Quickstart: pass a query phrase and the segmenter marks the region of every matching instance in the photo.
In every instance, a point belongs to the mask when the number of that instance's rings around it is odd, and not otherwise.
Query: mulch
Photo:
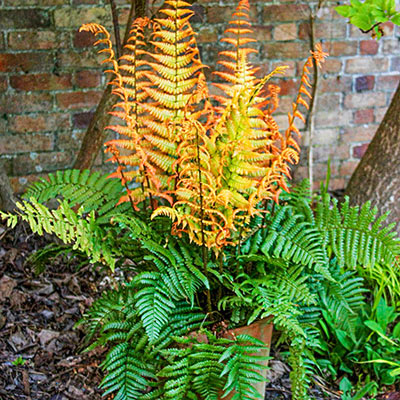
[[[97,351],[82,354],[83,331],[74,327],[86,308],[91,304],[98,294],[97,286],[101,278],[93,268],[88,266],[78,269],[76,265],[58,259],[46,266],[45,271],[39,275],[35,274],[34,269],[26,260],[29,255],[46,244],[46,240],[30,233],[20,227],[12,232],[0,225],[0,400],[67,400],[71,399],[94,400],[101,399],[101,394],[97,388],[101,380],[101,372],[97,366],[102,355]]]

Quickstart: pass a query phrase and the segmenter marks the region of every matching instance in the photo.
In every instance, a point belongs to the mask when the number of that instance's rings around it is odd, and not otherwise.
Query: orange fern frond
[[[111,36],[107,29],[101,25],[96,23],[88,23],[90,24],[85,24],[80,27],[79,32],[89,32],[93,33],[97,37],[98,35],[102,35],[105,37],[102,39],[98,39],[94,44],[94,46],[102,44],[106,45],[106,48],[99,51],[99,53],[107,53],[109,57],[101,62],[104,63],[111,63],[113,66],[113,70],[109,71],[111,72],[118,73],[119,67],[116,58],[111,39]]]

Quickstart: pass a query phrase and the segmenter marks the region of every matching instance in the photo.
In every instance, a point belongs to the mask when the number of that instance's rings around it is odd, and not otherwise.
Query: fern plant
[[[248,335],[226,339],[227,330],[269,317],[291,345],[293,399],[306,399],[313,359],[311,350],[319,333],[315,321],[323,312],[349,316],[343,323],[342,329],[351,329],[352,317],[363,301],[362,281],[351,270],[364,268],[374,279],[377,265],[384,266],[392,272],[386,283],[392,295],[397,296],[398,241],[367,204],[360,210],[346,204],[341,208],[327,196],[320,198],[314,208],[306,190],[287,194],[290,165],[298,162],[299,148],[294,136],[299,134],[295,119],[304,119],[300,108],[308,108],[310,73],[313,61],[320,67],[326,55],[319,45],[305,63],[298,95],[289,114],[288,128],[281,133],[273,115],[279,104],[279,87],[267,83],[276,74],[285,72],[282,66],[261,79],[248,57],[254,52],[248,0],[240,1],[223,39],[227,47],[221,54],[215,85],[223,93],[213,98],[209,95],[202,62],[190,21],[193,14],[188,3],[181,0],[167,0],[160,12],[162,17],[152,20],[144,18],[134,21],[123,57],[116,60],[108,30],[97,24],[85,24],[81,29],[96,34],[110,65],[111,83],[118,98],[112,113],[120,122],[108,127],[120,136],[104,144],[116,169],[110,179],[87,171],[60,172],[32,186],[21,203],[17,215],[0,214],[12,227],[21,219],[29,223],[34,232],[52,234],[86,255],[91,262],[100,262],[114,268],[128,260],[133,278],[116,289],[103,294],[86,313],[81,323],[86,326],[89,349],[99,346],[107,347],[109,351],[102,365],[105,375],[102,386],[106,394],[119,400],[152,399],[217,399],[231,394],[235,400],[263,398],[253,387],[264,379],[261,373],[265,345]],[[60,202],[56,209],[47,204],[53,197]]]

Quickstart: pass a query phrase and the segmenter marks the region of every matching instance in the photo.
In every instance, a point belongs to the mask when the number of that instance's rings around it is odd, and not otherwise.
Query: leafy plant
[[[26,364],[27,363],[27,359],[26,361],[22,356],[18,356],[15,360],[11,362],[13,364],[11,365],[18,366],[22,366]]]
[[[274,74],[284,72],[281,67],[259,80],[248,58],[254,51],[248,1],[241,0],[223,40],[229,48],[222,52],[215,85],[223,94],[212,98],[208,93],[204,69],[189,20],[193,13],[185,1],[168,0],[158,20],[139,19],[133,24],[125,55],[116,61],[109,33],[99,24],[87,24],[80,29],[96,33],[112,68],[114,92],[120,98],[112,114],[122,122],[108,127],[123,137],[106,142],[106,148],[117,167],[109,181],[95,173],[72,171],[57,174],[33,186],[20,204],[18,215],[0,214],[12,227],[21,219],[28,222],[34,232],[53,234],[76,250],[85,253],[91,262],[100,262],[114,269],[128,259],[133,279],[114,290],[104,293],[86,313],[81,323],[87,328],[88,349],[104,345],[109,351],[102,365],[106,374],[101,387],[116,400],[153,399],[218,399],[221,391],[237,400],[260,398],[252,386],[264,379],[259,372],[265,359],[265,345],[248,335],[226,339],[228,330],[267,317],[283,332],[283,339],[289,342],[293,399],[306,399],[316,358],[311,353],[319,339],[317,323],[321,315],[333,315],[338,321],[337,331],[352,331],[354,316],[362,307],[364,296],[361,279],[350,272],[362,267],[371,272],[377,263],[393,271],[387,290],[395,297],[398,292],[396,274],[400,250],[398,241],[368,204],[360,209],[350,207],[347,201],[341,208],[326,194],[318,200],[315,208],[304,187],[288,195],[289,165],[297,162],[299,149],[293,134],[299,134],[295,121],[304,118],[299,109],[308,107],[310,70],[314,60],[319,67],[326,55],[319,45],[306,62],[298,95],[289,114],[289,128],[282,134],[272,115],[279,105],[279,88],[266,84]],[[60,201],[55,210],[44,204],[53,197]]]
[[[396,0],[366,0],[362,2],[358,0],[351,0],[350,5],[342,5],[335,8],[337,12],[344,17],[349,18],[349,22],[365,33],[373,31],[375,36],[379,39],[382,35],[382,31],[380,28],[380,24],[390,21],[400,26],[400,12],[396,11]]]

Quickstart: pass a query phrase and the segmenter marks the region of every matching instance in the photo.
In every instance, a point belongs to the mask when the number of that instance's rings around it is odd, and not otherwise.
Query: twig
[[[381,24],[381,22],[378,22],[374,24],[371,28],[367,30],[362,30],[364,29],[359,28],[361,32],[365,34],[366,33],[368,33],[372,31],[373,29]]]
[[[116,7],[115,2],[115,0],[109,0],[110,2],[113,25],[116,43],[116,51],[117,59],[121,58],[122,52],[122,46],[120,34],[120,30],[118,16]],[[129,30],[129,24],[126,29]]]
[[[308,176],[310,184],[310,191],[312,196],[313,186],[313,137],[315,126],[315,108],[317,103],[318,93],[319,75],[319,71],[314,58],[313,57],[314,80],[312,90],[312,95],[309,106],[309,111],[307,116],[305,130],[306,128],[307,135],[308,155],[307,153],[308,167]],[[312,51],[315,51],[315,22],[316,16],[319,10],[322,6],[325,0],[320,0],[317,7],[315,11],[310,11],[310,47]]]

